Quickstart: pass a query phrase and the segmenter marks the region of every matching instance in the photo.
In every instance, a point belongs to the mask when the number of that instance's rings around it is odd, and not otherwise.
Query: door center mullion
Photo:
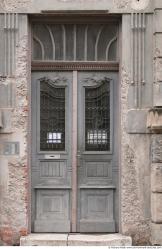
[[[77,230],[77,71],[73,71],[72,98],[72,232],[76,232]]]

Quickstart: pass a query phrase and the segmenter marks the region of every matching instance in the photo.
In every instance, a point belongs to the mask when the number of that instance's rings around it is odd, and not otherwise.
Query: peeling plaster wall
[[[126,120],[128,109],[128,88],[129,90],[130,79],[127,72],[122,67],[121,82],[121,166],[120,164],[121,170],[121,230],[123,234],[131,236],[133,240],[133,245],[150,245],[150,135],[127,134],[126,129]]]
[[[0,155],[0,224],[0,237],[4,245],[18,245],[20,236],[27,234],[28,224],[28,220],[29,202],[28,197],[29,187],[28,182],[29,176],[28,178],[29,171],[27,158],[28,156],[27,146],[28,122],[28,77],[29,73],[28,62],[28,56],[29,48],[28,44],[27,25],[27,16],[26,19],[26,26],[20,36],[19,42],[17,46],[16,53],[16,73],[15,77],[9,78],[0,78],[0,84],[9,84],[12,82],[13,86],[13,90],[15,97],[15,104],[10,108],[11,124],[11,131],[7,134],[0,134],[0,142],[7,141],[15,141],[19,142],[20,146],[20,151],[19,155],[9,156],[4,155]],[[5,111],[5,108],[2,110]]]

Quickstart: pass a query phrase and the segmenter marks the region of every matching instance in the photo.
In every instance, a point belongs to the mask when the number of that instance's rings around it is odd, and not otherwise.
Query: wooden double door
[[[33,72],[32,77],[32,168],[32,232],[93,232],[98,233],[118,231],[118,128],[118,99],[117,88],[118,76],[116,72],[94,71],[57,71],[53,72]]]

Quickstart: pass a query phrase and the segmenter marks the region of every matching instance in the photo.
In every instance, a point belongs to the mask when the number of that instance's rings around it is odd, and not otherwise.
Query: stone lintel
[[[16,9],[14,4],[13,8],[15,11],[19,13],[40,13],[46,11],[51,11],[55,12],[59,10],[60,11],[75,11],[80,10],[78,11],[101,10],[106,10],[108,14],[109,13],[127,13],[138,12],[153,13],[154,11],[154,5],[152,1],[153,0],[145,0],[139,1],[135,0],[129,1],[131,0],[99,0],[101,1],[95,0],[82,0],[78,1],[74,0],[45,0],[47,1],[41,0],[34,0],[36,1],[32,1],[26,2],[26,5],[24,6],[17,4]],[[2,3],[1,5],[0,3],[0,13],[8,12],[7,11],[6,5]],[[11,8],[12,10],[12,5]]]

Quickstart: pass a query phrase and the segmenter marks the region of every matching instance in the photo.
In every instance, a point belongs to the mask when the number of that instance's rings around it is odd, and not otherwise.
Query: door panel
[[[77,228],[76,232],[116,232],[118,228],[118,156],[117,109],[117,74],[108,72],[67,72],[45,72],[40,73],[36,72],[32,74],[32,231],[37,232],[71,232],[72,222],[72,211],[73,205],[72,198],[77,199]],[[72,157],[75,153],[72,149],[73,133],[73,125],[74,115],[77,115],[77,165],[73,165]],[[77,191],[73,191],[72,187],[74,179],[74,166],[77,166]],[[73,111],[74,105],[74,98],[77,103],[77,108],[76,112]]]
[[[32,196],[33,218],[32,229],[36,232],[69,232],[70,230],[71,191],[71,131],[71,91],[72,73],[68,72],[54,72],[52,73],[33,73],[32,78],[32,145]]]
[[[116,230],[114,206],[116,202],[115,196],[115,192],[117,192],[116,179],[118,175],[117,171],[113,179],[113,170],[116,169],[114,163],[116,159],[117,151],[114,151],[114,143],[113,136],[115,127],[114,120],[115,109],[113,103],[114,89],[116,92],[116,87],[117,75],[112,73],[102,72],[79,72],[78,75],[78,122],[78,154],[79,158],[78,171],[78,187],[79,191],[78,196],[78,230],[81,232],[115,232]]]

